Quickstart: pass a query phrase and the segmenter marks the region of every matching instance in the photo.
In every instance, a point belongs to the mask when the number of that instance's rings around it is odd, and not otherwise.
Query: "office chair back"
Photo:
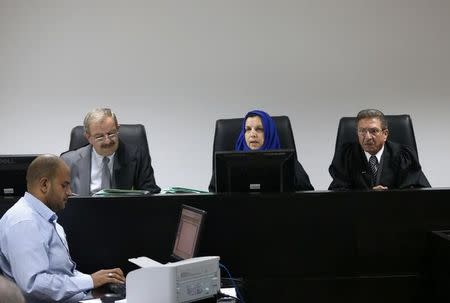
[[[234,118],[232,119],[220,119],[216,121],[216,125],[215,132],[213,148],[213,156],[216,151],[227,151],[234,150],[236,141],[240,132],[243,122],[243,118]],[[281,148],[286,149],[292,149],[296,150],[295,143],[290,121],[287,116],[273,116],[272,118],[276,125],[280,142]]]
[[[403,114],[405,115],[385,115],[388,123],[388,127],[389,131],[388,140],[408,146],[414,149],[417,154],[417,149],[415,137],[413,128],[412,121],[409,115]],[[341,146],[346,143],[358,142],[356,127],[356,117],[344,117],[340,119],[338,128],[335,147],[335,151]]]
[[[147,137],[144,125],[138,124],[121,124],[119,130],[119,139],[124,142],[130,144],[137,145],[143,147],[147,151],[149,151]],[[69,146],[69,150],[74,150],[84,146],[89,143],[84,135],[85,131],[83,126],[79,125],[74,127],[71,132],[70,142]]]

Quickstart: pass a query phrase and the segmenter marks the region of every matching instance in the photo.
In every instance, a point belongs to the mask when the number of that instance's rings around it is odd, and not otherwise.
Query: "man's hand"
[[[92,274],[91,275],[94,284],[94,288],[96,288],[108,283],[125,283],[125,278],[123,273],[121,269],[119,268],[115,268],[113,269],[101,270],[96,272]]]
[[[388,188],[388,187],[380,185],[376,185],[378,186],[375,186],[371,189],[378,191],[387,190]]]

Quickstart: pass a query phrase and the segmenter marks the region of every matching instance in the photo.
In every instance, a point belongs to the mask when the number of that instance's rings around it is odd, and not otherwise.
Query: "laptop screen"
[[[205,211],[186,205],[182,205],[181,212],[174,244],[172,255],[175,259],[180,260],[192,258],[195,256],[197,251],[200,233],[204,220],[206,213]]]

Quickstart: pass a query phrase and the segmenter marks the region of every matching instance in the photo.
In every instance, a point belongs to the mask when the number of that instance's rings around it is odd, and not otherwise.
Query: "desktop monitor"
[[[292,149],[278,150],[241,152],[243,151],[224,151],[215,153],[215,183],[217,192],[279,192],[290,192],[295,191],[294,183],[295,173],[296,152]]]
[[[199,239],[203,224],[205,219],[206,211],[202,210],[186,205],[182,205],[181,212],[176,235],[173,249],[172,253],[172,257],[178,260],[182,260],[191,258],[195,257],[198,249]]]
[[[39,155],[0,155],[0,195],[20,196],[24,194],[27,188],[26,181],[26,174],[29,164]]]

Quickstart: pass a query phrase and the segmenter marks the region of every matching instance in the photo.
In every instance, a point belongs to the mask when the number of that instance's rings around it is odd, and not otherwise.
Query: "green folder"
[[[149,191],[145,190],[132,190],[114,189],[104,189],[95,193],[93,196],[137,196],[149,194]]]
[[[195,193],[193,194],[202,193],[207,193],[209,192],[195,189],[186,188],[182,187],[170,187],[164,190],[163,189],[163,193],[168,194],[172,194],[191,193]]]

